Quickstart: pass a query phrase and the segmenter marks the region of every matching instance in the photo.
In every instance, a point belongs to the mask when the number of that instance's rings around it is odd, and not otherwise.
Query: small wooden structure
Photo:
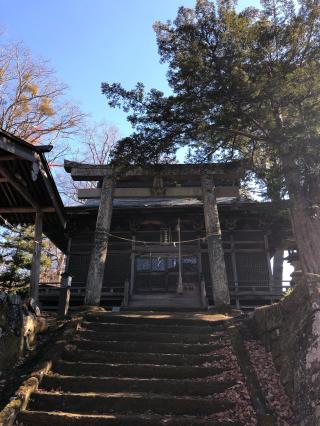
[[[78,190],[79,198],[87,200],[85,205],[67,208],[70,242],[69,271],[74,277],[72,287],[87,304],[94,305],[101,303],[122,303],[135,307],[177,307],[200,308],[205,304],[204,292],[209,303],[219,306],[231,303],[239,306],[245,303],[261,304],[277,299],[282,293],[281,283],[274,287],[270,259],[280,242],[282,231],[288,228],[288,223],[272,211],[270,203],[256,203],[241,198],[239,191],[240,180],[244,172],[241,163],[196,165],[159,165],[142,168],[132,167],[124,170],[98,165],[88,165],[65,161],[65,168],[76,181],[97,181],[97,188]]]
[[[43,232],[64,252],[67,248],[67,239],[65,234],[66,220],[66,215],[64,207],[44,155],[51,150],[51,146],[40,146],[32,145],[0,129],[0,223],[6,221],[13,226],[20,224],[35,225],[34,248],[31,275],[31,288],[30,295],[38,302],[41,246]]]

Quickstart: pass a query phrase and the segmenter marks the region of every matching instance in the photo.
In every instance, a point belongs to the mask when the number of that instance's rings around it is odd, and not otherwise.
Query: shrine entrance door
[[[176,293],[179,276],[179,258],[178,254],[169,253],[152,253],[137,255],[135,261],[134,294],[151,293]],[[198,257],[194,254],[184,254],[181,258],[181,262],[183,289],[184,293],[194,292],[199,293],[199,282]]]

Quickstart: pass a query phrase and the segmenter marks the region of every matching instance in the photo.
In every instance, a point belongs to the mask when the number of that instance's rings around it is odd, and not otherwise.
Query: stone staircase
[[[239,422],[236,417],[240,396],[232,397],[239,382],[239,371],[223,321],[211,322],[205,319],[199,319],[199,314],[129,313],[114,313],[101,312],[87,314],[71,343],[65,347],[60,360],[54,363],[52,371],[44,377],[37,392],[32,394],[26,410],[19,414],[18,425],[84,425],[100,426],[104,425],[157,426],[189,426],[193,425],[216,426],[250,424]]]

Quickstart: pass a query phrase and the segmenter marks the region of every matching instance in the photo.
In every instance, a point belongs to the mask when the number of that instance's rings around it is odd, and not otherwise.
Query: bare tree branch
[[[57,135],[65,137],[77,132],[84,119],[84,115],[77,106],[69,102],[65,98],[67,87],[55,78],[55,72],[48,65],[47,61],[33,59],[29,50],[20,43],[5,45],[0,45],[0,127],[34,144],[41,142],[50,143],[57,140]]]

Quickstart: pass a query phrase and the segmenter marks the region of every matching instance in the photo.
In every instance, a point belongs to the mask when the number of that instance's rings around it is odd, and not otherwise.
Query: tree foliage
[[[223,148],[223,159],[244,158],[252,160],[252,166],[262,174],[268,173],[279,177],[277,185],[283,184],[284,157],[288,155],[303,174],[314,171],[315,161],[319,159],[319,96],[320,92],[319,61],[319,8],[316,3],[303,2],[297,13],[291,1],[264,1],[262,11],[249,8],[238,14],[230,4],[220,3],[218,8],[210,1],[202,0],[197,2],[195,9],[180,8],[174,23],[155,23],[155,27],[161,60],[169,64],[168,81],[174,94],[167,97],[155,89],[145,94],[143,83],[138,83],[134,90],[126,90],[119,84],[102,83],[102,91],[108,97],[110,107],[121,106],[129,113],[128,119],[136,130],[132,136],[123,140],[116,155],[134,162],[157,161],[159,153],[175,151],[178,146],[187,145],[202,149],[208,159]]]
[[[32,263],[32,256],[34,249],[34,227],[19,226],[13,229],[2,228],[0,243],[0,289],[11,292],[16,292],[22,294],[26,294],[30,284],[30,274]],[[43,273],[51,268],[54,261],[54,252],[50,253],[51,244],[46,238],[43,242],[43,248],[41,256],[41,271]]]
[[[210,160],[218,156],[224,161],[239,158],[247,160],[250,168],[267,183],[268,192],[271,197],[289,194],[291,201],[291,212],[304,271],[320,273],[320,256],[313,254],[320,236],[319,198],[320,168],[319,118],[320,108],[320,7],[317,1],[300,0],[298,6],[291,0],[263,0],[261,9],[248,8],[238,13],[231,1],[221,1],[216,4],[207,0],[198,0],[194,9],[181,7],[174,22],[155,23],[154,27],[157,37],[160,59],[169,65],[168,81],[173,93],[169,97],[154,89],[146,94],[142,82],[132,90],[126,90],[118,83],[102,83],[102,90],[112,107],[121,107],[128,112],[128,119],[134,127],[134,134],[120,142],[115,157],[118,161],[133,163],[156,162],[160,154],[174,152],[178,146],[187,145],[201,151],[202,157]]]

